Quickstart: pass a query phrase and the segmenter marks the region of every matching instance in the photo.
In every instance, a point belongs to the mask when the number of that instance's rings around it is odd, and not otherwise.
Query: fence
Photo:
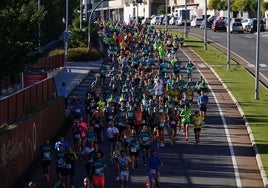
[[[7,97],[0,99],[0,125],[2,125],[23,116],[24,115],[29,113],[35,109],[38,105],[41,105],[53,98],[57,95],[56,85],[55,82],[54,77],[50,77],[48,78],[28,87],[21,90]]]

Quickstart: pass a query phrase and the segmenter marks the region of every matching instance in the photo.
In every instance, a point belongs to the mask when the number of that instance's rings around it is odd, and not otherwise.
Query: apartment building
[[[145,0],[141,0],[141,3],[137,3],[136,4],[137,0],[112,0],[108,1],[103,1],[96,9],[94,18],[99,17],[103,19],[107,19],[115,21],[123,21],[127,23],[129,22],[129,19],[137,16],[140,17],[149,17],[152,15],[157,15],[157,10],[160,5],[165,5],[167,1],[167,4],[169,12],[167,13],[175,16],[179,16],[178,13],[180,10],[184,10],[187,7],[187,10],[190,10],[190,18],[199,17],[205,14],[205,1],[203,0]],[[102,0],[82,0],[85,6],[94,8],[97,3]],[[213,15],[221,15],[225,13],[215,11],[209,11],[208,9],[208,14]],[[185,7],[186,2],[187,6]]]

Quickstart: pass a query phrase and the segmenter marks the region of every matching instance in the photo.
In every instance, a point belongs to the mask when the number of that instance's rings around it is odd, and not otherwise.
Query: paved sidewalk
[[[62,82],[65,82],[67,86],[70,95],[70,93],[87,77],[91,70],[96,69],[94,70],[99,69],[99,65],[100,67],[102,63],[102,60],[98,60],[100,61],[88,62],[67,62],[65,67],[58,70],[53,71],[49,73],[48,72],[48,76],[55,76],[55,80],[57,89],[58,94],[59,93],[59,89],[61,86]]]

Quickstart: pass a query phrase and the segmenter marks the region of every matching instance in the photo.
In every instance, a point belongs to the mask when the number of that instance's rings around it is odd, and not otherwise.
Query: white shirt
[[[116,135],[114,134],[119,134],[119,130],[115,127],[109,127],[108,126],[107,131],[108,138],[112,138]]]

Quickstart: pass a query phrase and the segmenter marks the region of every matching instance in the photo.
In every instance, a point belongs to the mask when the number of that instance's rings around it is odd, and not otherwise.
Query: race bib
[[[98,124],[93,125],[97,128],[101,127],[98,125],[100,124]]]
[[[95,174],[99,174],[102,173],[102,168],[99,168],[95,169]]]
[[[175,121],[171,121],[171,125],[175,125],[177,123]]]
[[[131,148],[131,152],[137,152],[137,149],[135,148]]]
[[[151,169],[149,170],[150,174],[156,174],[156,169]]]
[[[70,164],[66,164],[65,168],[67,169],[71,169],[72,167],[72,165]]]
[[[122,176],[126,176],[130,173],[127,171],[122,171],[120,173]]]
[[[166,126],[165,125],[165,123],[161,122],[160,122],[159,126],[162,127]]]
[[[46,158],[49,158],[50,156],[50,152],[44,152],[43,156]]]
[[[75,138],[78,139],[82,136],[79,134],[75,134]]]

